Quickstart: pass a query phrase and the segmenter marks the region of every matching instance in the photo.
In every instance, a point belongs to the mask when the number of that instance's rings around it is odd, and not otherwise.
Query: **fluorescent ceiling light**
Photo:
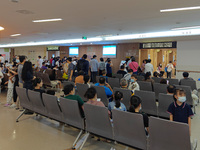
[[[34,20],[31,22],[48,22],[59,21],[63,20],[61,18],[57,18],[55,19],[50,19],[38,20]]]
[[[33,46],[46,45],[44,46],[51,45],[68,44],[74,44],[81,43],[80,45],[85,43],[88,44],[92,44],[93,42],[108,41],[114,41],[127,40],[144,39],[152,38],[169,37],[174,37],[185,36],[189,36],[200,35],[200,29],[189,29],[185,30],[167,31],[160,32],[156,32],[139,34],[132,34],[126,35],[114,36],[98,38],[89,38],[86,40],[82,39],[78,39],[60,40],[49,41],[35,42],[22,43],[14,44],[1,44],[0,47],[1,48],[21,47],[24,46]]]
[[[192,26],[190,27],[186,27],[176,28],[170,29],[173,30],[179,30],[192,29],[200,28],[200,26]]]
[[[4,28],[0,26],[0,31],[3,30],[4,30]]]
[[[14,34],[9,36],[15,37],[16,36],[20,36],[22,34]]]
[[[195,10],[200,9],[200,6],[197,6],[193,7],[186,7],[180,8],[166,9],[160,10],[160,12],[167,12],[180,11],[191,10]]]

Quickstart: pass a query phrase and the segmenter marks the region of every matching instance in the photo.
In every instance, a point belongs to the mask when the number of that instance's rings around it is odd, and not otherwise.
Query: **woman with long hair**
[[[23,87],[24,88],[28,89],[33,90],[33,86],[32,81],[34,77],[33,78],[33,74],[32,63],[30,61],[26,61],[23,66],[22,73]]]

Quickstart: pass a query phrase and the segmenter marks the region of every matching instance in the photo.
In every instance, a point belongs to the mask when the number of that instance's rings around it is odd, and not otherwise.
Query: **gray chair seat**
[[[93,87],[96,89],[97,93],[97,97],[101,99],[101,101],[105,104],[103,105],[108,106],[108,99],[106,94],[105,91],[104,87],[96,86]]]
[[[140,88],[140,90],[145,91],[152,91],[152,86],[151,82],[139,81],[136,82],[139,84]]]
[[[77,83],[76,85],[78,94],[82,99],[83,101],[87,101],[87,97],[86,99],[84,96],[89,87],[87,84],[83,84]]]
[[[167,94],[167,86],[169,85],[166,84],[154,83],[154,90],[156,98],[157,100],[160,92],[161,93]]]
[[[120,86],[120,85],[119,81],[120,83],[119,78],[108,78],[108,83],[111,87],[112,88],[116,87],[119,88]]]

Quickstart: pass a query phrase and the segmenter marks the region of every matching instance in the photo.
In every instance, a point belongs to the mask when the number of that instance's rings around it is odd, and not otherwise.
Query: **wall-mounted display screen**
[[[112,45],[108,46],[103,46],[103,57],[117,58],[116,57],[116,45]]]
[[[79,47],[70,47],[69,50],[69,56],[71,57],[75,56],[79,56]]]

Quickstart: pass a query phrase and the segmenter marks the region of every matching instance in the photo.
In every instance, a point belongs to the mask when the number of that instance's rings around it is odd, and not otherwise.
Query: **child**
[[[13,75],[9,70],[8,72],[9,80],[4,84],[8,84],[7,99],[7,104],[6,102],[5,107],[6,107],[10,105],[11,105],[12,100],[13,96],[13,91],[15,79],[15,75]]]
[[[193,113],[191,109],[190,104],[189,106],[186,102],[186,94],[185,90],[181,89],[177,89],[176,91],[175,89],[174,96],[174,100],[176,101],[171,104],[170,105],[167,111],[170,113],[170,119],[171,121],[175,121],[179,122],[186,123],[188,124],[190,129],[190,134],[191,132],[191,116],[193,116]]]
[[[128,89],[132,91],[134,94],[135,90],[140,90],[139,84],[137,82],[137,76],[135,74],[131,76],[131,81],[130,81]]]
[[[112,109],[115,109],[123,111],[127,111],[126,108],[126,106],[122,103],[121,102],[122,98],[123,100],[123,93],[119,91],[116,91],[114,96],[115,100],[115,101],[110,102],[108,106],[108,109],[111,113]]]

